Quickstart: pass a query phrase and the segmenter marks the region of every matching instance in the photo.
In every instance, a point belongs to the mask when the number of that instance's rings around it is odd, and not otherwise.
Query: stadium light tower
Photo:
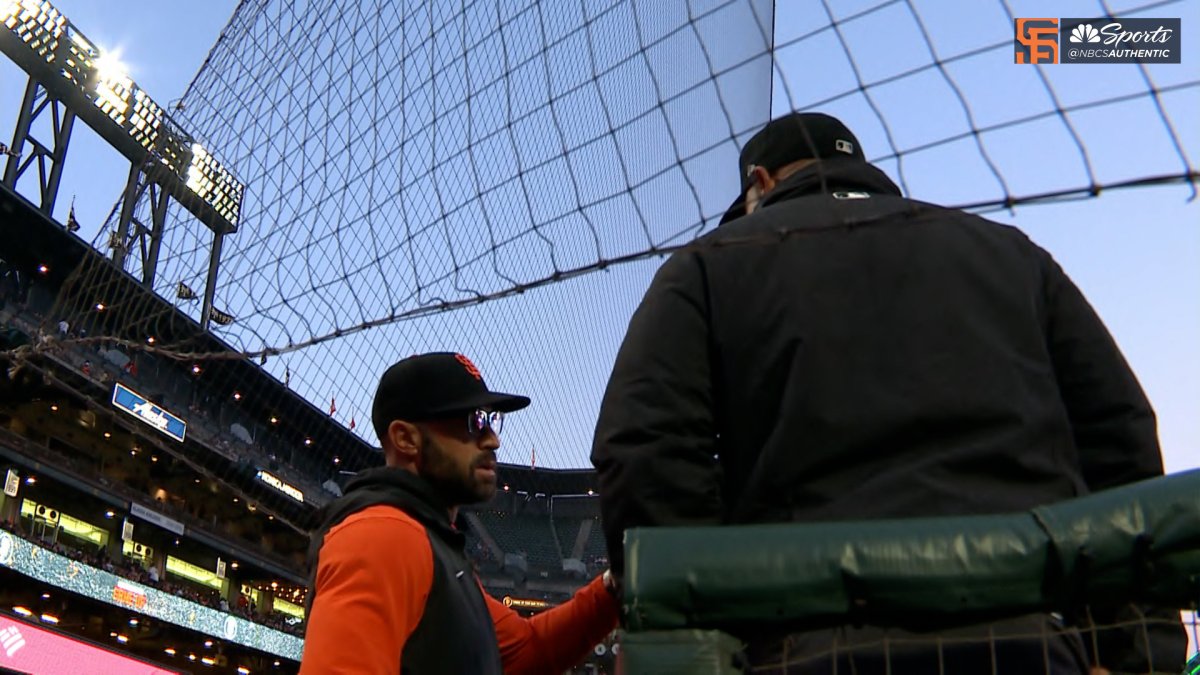
[[[113,263],[124,269],[129,250],[141,252],[143,284],[152,290],[169,198],[173,198],[214,232],[201,322],[206,328],[209,323],[223,236],[237,231],[245,186],[127,75],[116,54],[103,52],[46,0],[0,0],[0,49],[30,75],[2,180],[12,190],[35,162],[38,168],[40,209],[48,215],[53,211],[74,121],[78,117],[132,162],[112,251]],[[49,111],[52,137],[44,143],[30,135],[34,121]],[[148,195],[152,224],[148,227],[135,218],[135,206]]]

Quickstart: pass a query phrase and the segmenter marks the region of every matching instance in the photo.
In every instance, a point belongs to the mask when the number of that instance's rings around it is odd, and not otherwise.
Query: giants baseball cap
[[[382,438],[391,422],[397,419],[416,422],[467,412],[480,408],[503,412],[510,412],[524,408],[530,404],[530,399],[525,396],[489,391],[477,367],[465,355],[449,352],[416,355],[402,360],[389,367],[381,377],[372,406],[372,422],[378,435]]]
[[[757,166],[773,172],[790,163],[805,159],[828,159],[843,158],[866,162],[865,156],[857,139],[842,122],[831,116],[821,113],[798,113],[794,112],[771,121],[748,141],[741,151],[739,159],[739,172],[742,190],[721,220],[721,225],[744,215],[746,193],[753,184],[752,168]]]

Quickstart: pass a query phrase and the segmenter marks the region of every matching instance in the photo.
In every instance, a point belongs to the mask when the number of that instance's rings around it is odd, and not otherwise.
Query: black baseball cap
[[[481,408],[504,412],[510,412],[527,407],[531,400],[526,396],[489,391],[477,367],[465,355],[449,352],[439,352],[410,356],[390,366],[381,377],[372,406],[372,422],[381,440],[386,434],[387,427],[395,420],[424,421]]]
[[[724,224],[744,215],[746,193],[753,184],[752,167],[759,166],[772,172],[790,163],[805,159],[849,159],[865,162],[866,158],[857,139],[841,121],[827,114],[794,112],[771,121],[747,142],[739,155],[739,172],[741,183],[741,192],[731,205],[720,222]]]

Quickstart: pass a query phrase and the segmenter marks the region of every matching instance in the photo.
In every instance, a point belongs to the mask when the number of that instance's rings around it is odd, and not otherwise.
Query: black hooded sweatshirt
[[[473,569],[464,552],[465,536],[449,521],[449,509],[426,482],[410,472],[395,468],[383,467],[364,471],[348,483],[343,497],[325,507],[321,524],[313,533],[309,554],[310,562],[308,604],[309,611],[319,589],[314,586],[320,549],[328,531],[351,515],[374,505],[391,505],[401,510],[424,526],[434,557],[433,583],[419,622],[405,644],[401,660],[403,673],[420,674],[502,675],[501,659],[493,623]]]

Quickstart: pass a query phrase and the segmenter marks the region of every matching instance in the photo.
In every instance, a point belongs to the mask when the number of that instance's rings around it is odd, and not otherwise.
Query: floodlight
[[[99,55],[99,50],[69,23],[66,28],[66,35],[68,39],[65,43],[66,53],[60,60],[61,74],[64,78],[80,88],[84,87],[94,69],[96,60]]]
[[[67,22],[66,18],[47,3],[40,5],[32,0],[9,0],[7,10],[3,13],[4,25],[11,31],[42,61],[48,64],[54,63],[60,38],[64,33]]]
[[[130,77],[117,51],[100,49],[48,2],[35,0],[0,0],[0,19],[8,33],[0,43],[8,55],[138,166],[143,165],[148,176],[169,191],[180,203],[216,232],[229,232],[237,229],[245,186],[208,151],[179,126]]]
[[[192,143],[192,159],[184,177],[186,186],[214,209],[219,216],[235,227],[237,227],[244,186],[230,173],[199,143]]]
[[[127,74],[127,68],[120,62],[118,54],[113,52],[103,52],[94,60],[95,83],[94,87],[95,95],[93,103],[117,125],[124,126],[133,94],[134,84]]]
[[[163,109],[152,100],[140,89],[136,89],[133,96],[133,110],[129,117],[129,132],[138,143],[149,152],[154,151],[159,135],[159,129],[163,115]]]

